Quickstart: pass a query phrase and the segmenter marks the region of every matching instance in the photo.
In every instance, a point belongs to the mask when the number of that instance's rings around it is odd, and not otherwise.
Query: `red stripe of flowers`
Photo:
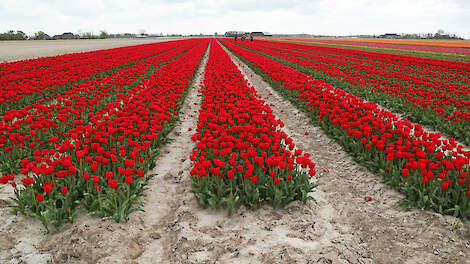
[[[299,148],[294,151],[295,145],[292,139],[280,129],[285,125],[279,120],[275,118],[268,104],[261,100],[253,87],[249,86],[241,73],[218,43],[212,45],[207,65],[202,93],[204,97],[199,114],[199,120],[196,134],[191,138],[198,143],[190,158],[195,163],[190,173],[193,180],[193,190],[203,205],[208,205],[212,207],[227,206],[230,215],[238,201],[249,207],[257,207],[264,201],[268,201],[275,206],[287,203],[293,200],[308,200],[307,194],[313,189],[314,185],[309,182],[309,176],[301,167],[307,169],[311,177],[315,174],[315,165],[311,160],[308,153],[303,153]]]

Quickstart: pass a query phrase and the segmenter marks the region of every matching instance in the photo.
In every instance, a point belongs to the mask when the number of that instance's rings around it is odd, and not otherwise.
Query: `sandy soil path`
[[[141,39],[112,39],[70,40],[38,40],[34,41],[30,40],[24,41],[0,41],[0,62],[21,60],[41,57],[58,55],[68,53],[72,53],[119,47],[126,46],[149,43],[173,40],[179,39],[177,38],[145,38]]]

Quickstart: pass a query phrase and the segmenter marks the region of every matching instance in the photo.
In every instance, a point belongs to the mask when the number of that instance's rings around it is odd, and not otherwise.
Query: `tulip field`
[[[318,47],[321,46],[351,50],[356,50],[398,55],[402,55],[454,61],[467,62],[470,60],[470,41],[438,40],[399,39],[366,38],[362,39],[348,38],[275,38],[274,40],[278,42],[305,44]]]
[[[470,44],[467,42],[460,43],[453,41],[446,41],[406,40],[400,40],[378,39],[339,39],[319,38],[314,39],[286,39],[289,40],[308,41],[310,42],[327,43],[345,45],[355,45],[365,47],[373,47],[394,49],[398,49],[420,51],[427,51],[439,53],[447,53],[466,54],[470,54],[470,49],[469,51]]]
[[[127,221],[132,213],[143,210],[142,198],[161,176],[152,173],[163,146],[171,141],[169,134],[177,126],[186,97],[205,56],[208,56],[200,91],[200,109],[196,112],[197,125],[191,128],[192,152],[186,156],[192,164],[185,174],[191,183],[189,191],[202,207],[223,208],[232,216],[240,206],[256,210],[267,203],[275,209],[284,207],[294,201],[300,201],[305,206],[316,200],[314,191],[317,187],[316,156],[305,152],[284,129],[284,124],[233,62],[228,50],[272,86],[277,93],[307,115],[312,123],[333,139],[359,164],[364,166],[405,197],[400,203],[411,208],[430,209],[441,214],[467,219],[470,210],[470,63],[276,41],[261,40],[243,41],[222,39],[187,39],[55,56],[0,64],[0,183],[14,190],[11,207],[15,213],[22,213],[36,218],[47,228],[74,221],[81,210],[105,220]],[[367,203],[375,198],[366,195]]]

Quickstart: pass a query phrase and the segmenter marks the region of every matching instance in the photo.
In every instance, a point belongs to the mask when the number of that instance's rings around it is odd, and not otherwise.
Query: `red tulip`
[[[108,181],[109,186],[112,190],[113,189],[117,188],[118,184],[117,180],[115,179],[111,179],[109,180]]]
[[[255,175],[251,177],[250,178],[250,179],[252,183],[256,183],[257,181],[257,176]]]
[[[29,185],[33,183],[34,181],[34,179],[30,177],[28,178],[24,178],[20,181],[22,181],[24,185]]]
[[[408,177],[409,175],[409,170],[407,168],[403,168],[405,169],[402,169],[402,174],[404,177]]]
[[[125,177],[125,183],[129,185],[132,183],[132,176],[128,176],[130,177]]]
[[[52,192],[52,184],[47,184],[46,182],[46,184],[42,186],[42,190],[43,189],[45,193],[49,193]]]
[[[38,202],[42,202],[44,200],[44,196],[38,193],[36,197],[36,201]]]
[[[92,181],[94,184],[98,184],[100,180],[100,178],[98,176],[94,175],[92,175]]]

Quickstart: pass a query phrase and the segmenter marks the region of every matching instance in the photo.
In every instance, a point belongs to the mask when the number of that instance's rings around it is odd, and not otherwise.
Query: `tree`
[[[16,32],[16,39],[19,40],[25,40],[29,37],[22,31],[20,30]]]
[[[39,31],[35,33],[34,36],[31,37],[31,39],[38,40],[45,40],[49,38],[49,36],[45,33],[43,31]]]
[[[434,38],[439,39],[443,38],[444,34],[445,36],[445,31],[442,29],[438,29],[438,31],[434,34]]]
[[[103,38],[104,39],[109,37],[109,35],[105,30],[101,30],[100,33],[100,38]]]
[[[27,36],[23,31],[19,30],[15,32],[14,30],[10,30],[4,33],[0,34],[0,40],[26,40],[27,38]]]
[[[83,39],[93,39],[98,37],[94,35],[93,32],[89,31],[91,32],[84,32],[80,33],[80,38]]]

